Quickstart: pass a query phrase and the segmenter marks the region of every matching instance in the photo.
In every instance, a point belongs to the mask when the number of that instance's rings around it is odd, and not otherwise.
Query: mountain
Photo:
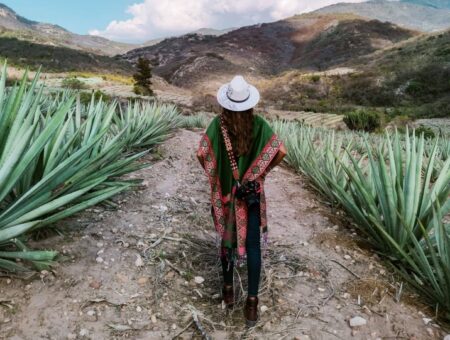
[[[156,45],[132,50],[121,56],[126,60],[134,63],[140,56],[149,59],[154,66],[154,72],[175,85],[184,86],[191,86],[196,83],[205,82],[205,79],[240,73],[250,76],[270,76],[293,68],[305,70],[321,70],[336,66],[354,58],[368,54],[414,36],[419,33],[375,20],[368,20],[352,15],[334,15],[304,14],[276,22],[239,28],[221,36],[190,34],[175,38],[166,39]]]
[[[219,30],[221,29],[205,28],[201,28],[197,30],[189,33],[188,34],[208,35],[215,36],[220,36],[232,31],[236,29],[237,28],[231,28],[225,29]],[[145,42],[140,46],[142,47],[153,46],[163,41],[168,38],[156,38],[158,39],[153,39]],[[176,36],[174,38],[178,37],[180,36]]]
[[[447,0],[443,1],[412,0],[398,1],[382,1],[378,0],[359,3],[340,3],[322,8],[314,12],[319,14],[342,13],[350,13],[372,19],[391,22],[403,27],[425,32],[429,32],[443,30],[450,27],[450,1]],[[424,6],[426,4],[430,5]]]
[[[401,2],[408,3],[410,3],[424,6],[431,7],[439,9],[450,9],[450,0],[401,0]]]
[[[221,29],[205,28],[201,28],[193,32],[191,32],[191,34],[208,35],[216,36],[220,36],[230,32],[236,29],[235,27],[233,28]]]
[[[10,64],[24,68],[28,67],[32,69],[36,69],[42,66],[45,72],[68,72],[77,71],[103,73],[116,73],[124,75],[130,75],[133,71],[132,66],[128,63],[120,59],[112,57],[59,46],[49,46],[15,38],[4,37],[0,37],[0,63],[3,58],[6,58]]]
[[[102,37],[87,35],[81,35],[70,32],[60,26],[32,21],[20,16],[10,8],[3,4],[0,4],[0,37],[16,38],[20,40],[24,40],[40,44],[63,47],[110,56],[124,53],[131,49],[136,47],[137,45],[128,44],[111,41]]]
[[[426,117],[450,117],[450,29],[439,33],[422,35],[395,44],[388,48],[357,58],[351,59],[342,67],[331,72],[308,74],[295,70],[271,78],[262,82],[260,87],[265,105],[285,110],[343,113],[361,109],[376,110],[386,113],[391,119],[397,115],[421,118]]]

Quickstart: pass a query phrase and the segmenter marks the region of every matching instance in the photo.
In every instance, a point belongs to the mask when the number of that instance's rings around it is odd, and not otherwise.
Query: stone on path
[[[367,324],[367,320],[359,316],[355,316],[357,317],[354,317],[349,321],[350,327],[358,327],[363,326]]]

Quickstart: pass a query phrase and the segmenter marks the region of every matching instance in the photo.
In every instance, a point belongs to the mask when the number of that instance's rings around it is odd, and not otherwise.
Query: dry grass
[[[72,72],[67,75],[70,77],[91,78],[97,77],[101,78],[106,81],[110,81],[112,82],[119,83],[127,85],[133,85],[133,78],[130,76],[126,76],[118,74],[99,73],[89,72]]]

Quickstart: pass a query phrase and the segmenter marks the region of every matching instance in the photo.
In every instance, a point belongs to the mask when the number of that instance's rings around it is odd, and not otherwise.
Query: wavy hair
[[[251,149],[253,140],[253,123],[254,115],[253,108],[245,111],[239,112],[228,110],[224,108],[222,114],[225,126],[227,128],[233,148],[233,150],[238,156],[245,155],[249,153]]]

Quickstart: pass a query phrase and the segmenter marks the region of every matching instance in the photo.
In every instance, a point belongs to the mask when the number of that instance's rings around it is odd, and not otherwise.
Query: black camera
[[[260,196],[261,190],[260,183],[255,181],[249,181],[237,187],[236,196],[237,198],[246,202],[247,206],[250,207],[256,204],[260,204]]]

